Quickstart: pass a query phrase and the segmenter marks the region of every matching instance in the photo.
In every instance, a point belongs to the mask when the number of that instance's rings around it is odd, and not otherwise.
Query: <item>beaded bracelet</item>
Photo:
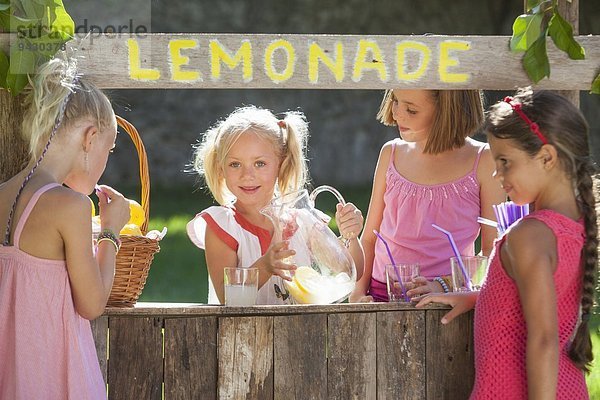
[[[117,254],[121,246],[121,240],[116,236],[114,232],[108,229],[104,229],[98,236],[97,240],[97,244],[99,244],[103,241],[108,241],[112,243],[114,246]]]
[[[442,288],[444,293],[448,293],[450,291],[449,288],[444,279],[438,276],[439,277],[435,277],[433,280],[437,282],[441,285]]]
[[[445,281],[449,289],[449,291],[452,291],[453,289],[452,276],[450,275],[444,275],[440,277]]]

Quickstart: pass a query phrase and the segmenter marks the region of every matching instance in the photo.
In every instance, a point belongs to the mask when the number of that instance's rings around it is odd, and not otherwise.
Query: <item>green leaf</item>
[[[10,4],[4,4],[0,3],[0,11],[4,11],[9,9],[10,8]]]
[[[550,67],[546,49],[546,32],[544,31],[526,52],[522,60],[524,69],[532,82],[537,83],[542,79],[550,76]]]
[[[36,54],[32,51],[17,45],[12,45],[10,52],[10,65],[7,77],[7,85],[10,92],[15,96],[28,84],[28,74],[35,72],[36,62]],[[19,44],[25,42],[20,40]]]
[[[65,41],[61,35],[57,32],[51,32],[50,34],[34,39],[28,41],[31,49],[34,49],[36,54],[42,56],[47,60],[51,58],[60,50]]]
[[[544,0],[527,0],[526,7],[527,7],[527,11],[531,10],[536,7],[540,5],[543,1]]]
[[[7,76],[10,64],[7,56],[4,52],[0,50],[0,87],[7,89]]]
[[[591,91],[592,94],[600,94],[600,73],[594,80],[592,84]]]
[[[585,58],[585,49],[574,39],[572,26],[555,11],[549,23],[548,31],[554,42],[557,47],[569,55],[570,59],[579,60]]]
[[[525,51],[536,41],[540,34],[543,18],[542,14],[527,15],[525,14],[517,17],[513,25],[513,34],[510,41],[510,48],[512,52]]]
[[[54,13],[54,19],[52,22],[51,31],[60,33],[64,40],[68,40],[74,36],[75,25],[73,20],[70,16],[66,11],[63,5],[61,0],[55,0],[55,3],[61,3],[53,9],[50,10]]]

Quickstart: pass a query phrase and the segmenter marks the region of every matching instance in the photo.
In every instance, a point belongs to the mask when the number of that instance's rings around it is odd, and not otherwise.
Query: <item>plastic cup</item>
[[[396,265],[392,264],[388,264],[385,266],[387,290],[389,302],[405,302],[410,301],[405,292],[415,287],[411,280],[420,275],[420,267],[418,263],[402,263]]]
[[[486,277],[488,268],[488,257],[484,256],[461,256],[461,257],[467,276],[465,277],[456,257],[450,257],[453,287],[453,292],[479,291]],[[470,290],[469,287],[468,282],[470,282]]]
[[[248,306],[255,305],[256,303],[258,288],[258,278],[259,274],[257,268],[247,268],[225,267],[224,272],[225,306]]]

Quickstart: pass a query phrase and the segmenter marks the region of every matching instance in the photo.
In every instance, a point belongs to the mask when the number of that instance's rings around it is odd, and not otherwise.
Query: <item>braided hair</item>
[[[572,180],[579,209],[583,216],[585,232],[585,240],[581,255],[581,267],[583,271],[583,279],[581,305],[581,319],[569,350],[569,356],[579,369],[589,372],[589,366],[593,358],[591,341],[588,324],[593,305],[598,261],[598,232],[596,216],[596,206],[594,184],[595,167],[590,155],[588,140],[588,125],[580,111],[568,99],[549,91],[541,91],[533,92],[529,86],[518,91],[514,100],[531,121],[535,121],[546,140],[556,148],[561,165]],[[532,127],[505,102],[499,102],[490,109],[485,122],[484,129],[488,134],[501,139],[512,139],[520,148],[531,156],[537,154],[543,144],[541,138],[532,132]]]

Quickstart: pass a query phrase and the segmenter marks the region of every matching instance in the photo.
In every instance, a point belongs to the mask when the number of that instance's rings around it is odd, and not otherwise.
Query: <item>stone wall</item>
[[[127,118],[140,130],[149,155],[152,183],[162,185],[191,184],[196,178],[184,171],[192,156],[192,145],[209,126],[241,105],[254,104],[279,112],[298,109],[303,111],[310,122],[311,133],[309,155],[313,182],[337,185],[363,185],[371,182],[379,150],[384,142],[397,136],[397,131],[376,122],[375,117],[383,91],[363,90],[117,90],[111,92],[117,113]],[[303,0],[228,0],[214,1],[152,0],[151,5],[151,28],[153,32],[286,33],[395,34],[510,35],[512,22],[522,11],[522,1],[480,1],[458,0],[451,2],[444,0],[413,1],[409,0],[337,0],[333,1]],[[120,137],[116,153],[111,158],[103,182],[137,182],[137,165],[134,157],[135,151],[125,138]],[[90,5],[90,1],[65,0],[65,5],[74,18],[92,18],[106,24],[114,10]],[[582,107],[593,128],[595,154],[600,154],[600,96],[582,95]],[[600,34],[597,24],[592,31],[592,22],[600,17],[600,2],[580,1],[580,33]],[[486,92],[487,105],[495,101],[504,93]]]

